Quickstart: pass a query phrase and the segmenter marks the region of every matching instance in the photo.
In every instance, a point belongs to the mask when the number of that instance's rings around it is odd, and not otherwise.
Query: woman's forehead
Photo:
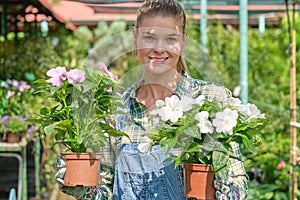
[[[146,28],[152,29],[152,31],[157,30],[157,31],[166,32],[173,32],[182,33],[182,25],[179,20],[175,17],[167,17],[159,16],[153,17],[149,16],[145,16],[139,25],[138,24],[139,29],[143,28],[147,29]]]

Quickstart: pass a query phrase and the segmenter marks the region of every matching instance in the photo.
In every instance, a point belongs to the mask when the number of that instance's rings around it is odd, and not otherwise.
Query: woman
[[[146,199],[156,199],[160,200],[164,199],[181,200],[186,199],[180,175],[179,168],[174,169],[174,162],[164,162],[167,157],[159,146],[153,146],[149,153],[144,153],[139,151],[138,145],[144,139],[142,136],[143,132],[155,124],[149,115],[150,111],[155,108],[155,102],[159,99],[164,99],[174,94],[180,97],[184,95],[195,98],[200,95],[205,95],[207,99],[216,99],[222,103],[226,98],[230,96],[230,92],[225,88],[216,84],[198,80],[189,77],[188,71],[181,55],[185,48],[187,33],[185,32],[186,18],[184,11],[180,4],[173,0],[149,0],[144,2],[138,11],[136,23],[133,29],[134,43],[140,63],[143,67],[144,71],[142,79],[127,89],[123,95],[122,100],[127,109],[128,115],[122,116],[116,122],[116,128],[125,132],[130,136],[131,141],[125,138],[116,138],[117,145],[113,192],[113,200]],[[232,176],[228,176],[228,180],[220,180],[216,177],[215,186],[217,190],[216,195],[218,199],[247,199],[247,178],[242,162],[238,160],[230,160]],[[107,190],[103,186],[92,188],[81,188],[86,195],[81,195],[81,199],[101,199]],[[242,158],[237,145],[233,147],[237,157]],[[77,187],[76,192],[81,191]]]

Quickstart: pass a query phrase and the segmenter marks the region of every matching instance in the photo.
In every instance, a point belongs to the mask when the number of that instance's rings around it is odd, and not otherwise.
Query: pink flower
[[[107,92],[112,93],[113,92],[112,88],[110,88],[106,90]]]
[[[62,86],[62,82],[60,77],[56,77],[58,78],[51,78],[46,81],[46,82],[51,83],[52,86],[61,87]]]
[[[16,94],[14,93],[16,92],[12,91],[9,90],[6,95],[6,99],[8,99],[13,96]]]
[[[114,75],[109,71],[107,67],[103,62],[99,62],[98,64],[100,69],[104,71],[104,75],[110,77],[114,82],[118,81],[118,76]]]
[[[66,76],[68,80],[69,83],[83,82],[85,79],[85,74],[82,70],[74,69],[72,70],[71,70],[68,72],[66,72]]]
[[[30,89],[30,85],[26,84],[28,83],[24,81],[20,81],[19,90],[20,91],[22,92],[27,89]]]
[[[12,80],[12,83],[13,87],[17,88],[19,85],[19,81],[15,80]]]
[[[66,72],[66,68],[64,67],[59,66],[55,68],[53,68],[47,71],[46,75],[51,77],[54,78],[60,78],[62,79]]]
[[[47,80],[47,82],[52,84],[52,86],[55,86],[60,87],[62,84],[61,80],[64,79],[65,73],[66,75],[66,71],[65,67],[61,67],[59,66],[55,68],[53,68],[47,71],[47,76],[51,77],[51,78]]]
[[[284,167],[285,167],[286,164],[285,161],[281,160],[283,161],[279,161],[281,162],[275,167],[279,170],[283,168]]]
[[[99,62],[98,64],[99,68],[105,72],[108,71],[107,67],[103,62]]]

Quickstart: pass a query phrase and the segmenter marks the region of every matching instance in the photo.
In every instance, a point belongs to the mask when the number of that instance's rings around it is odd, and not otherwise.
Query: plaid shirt
[[[154,120],[150,117],[148,108],[143,104],[138,102],[136,97],[136,93],[137,89],[143,85],[143,81],[141,81],[136,83],[125,91],[122,97],[122,101],[127,108],[126,113],[127,111],[128,115],[119,116],[119,119],[116,123],[116,128],[127,133],[131,140],[131,142],[125,137],[120,137],[116,139],[116,144],[128,143],[139,143],[143,136],[144,131],[154,126]],[[226,99],[231,96],[231,92],[223,86],[213,83],[194,79],[184,73],[177,87],[174,92],[175,95],[182,96],[188,96],[194,98],[198,97],[200,95],[204,95],[206,99],[211,100],[217,100],[223,104],[227,104]],[[247,184],[248,179],[243,165],[241,151],[240,153],[239,145],[233,142],[232,146],[234,153],[234,157],[240,158],[240,160],[236,159],[230,159],[230,168],[234,175],[234,185],[240,195],[240,199],[247,199],[247,193],[248,189]],[[113,158],[109,156],[105,156],[108,158]],[[109,162],[113,164],[113,161]]]

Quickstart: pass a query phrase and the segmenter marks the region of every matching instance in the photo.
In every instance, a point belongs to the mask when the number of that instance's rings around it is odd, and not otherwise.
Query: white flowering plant
[[[128,135],[113,128],[112,120],[113,116],[112,107],[113,103],[117,105],[118,101],[112,94],[112,89],[118,77],[112,74],[107,68],[104,63],[100,62],[98,71],[84,66],[83,70],[77,69],[66,70],[66,68],[61,66],[51,69],[46,73],[49,78],[48,80],[40,79],[34,82],[38,88],[36,93],[43,95],[45,98],[50,100],[47,105],[40,110],[38,117],[29,120],[41,125],[46,135],[50,135],[54,134],[56,140],[56,144],[61,144],[65,146],[68,151],[79,153],[90,151],[99,152],[99,148],[105,145],[109,135],[114,136],[126,136]]]
[[[267,123],[265,116],[255,105],[249,103],[245,105],[237,98],[232,97],[228,98],[226,105],[222,105],[215,100],[206,100],[205,97],[200,95],[198,98],[194,99],[184,96],[180,99],[176,94],[163,100],[156,101],[156,108],[149,113],[156,119],[156,126],[147,132],[146,136],[150,138],[151,145],[160,145],[168,154],[178,147],[179,155],[174,154],[170,159],[175,159],[175,167],[184,162],[189,163],[197,163],[208,164],[212,166],[212,170],[220,176],[225,177],[227,173],[227,167],[229,163],[229,158],[233,156],[232,141],[242,145],[251,152],[255,152],[255,145],[260,144],[260,131],[264,128]]]

